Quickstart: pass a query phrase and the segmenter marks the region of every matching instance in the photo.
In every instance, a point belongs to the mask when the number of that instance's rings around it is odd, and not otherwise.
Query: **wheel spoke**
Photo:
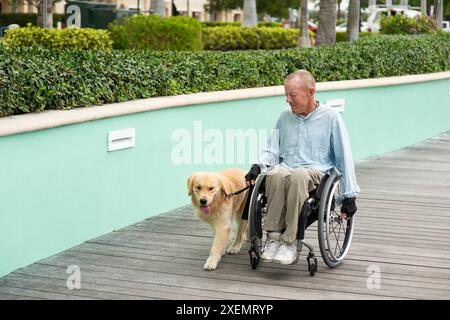
[[[339,179],[334,176],[331,184],[326,184],[327,194],[325,205],[325,207],[320,209],[320,217],[323,221],[323,223],[319,225],[319,240],[322,256],[329,267],[334,267],[340,264],[347,254],[352,237],[352,231],[353,220],[343,219],[340,212],[340,204],[337,200],[340,194],[339,188],[340,184]]]
[[[334,256],[336,256],[336,252],[338,247],[339,247],[339,256],[337,256],[337,258],[341,255],[342,251],[342,249],[339,243],[339,239],[341,228],[341,223],[337,223],[339,224],[339,230],[337,238],[336,237],[336,233],[334,232],[336,240],[336,244],[334,254]]]

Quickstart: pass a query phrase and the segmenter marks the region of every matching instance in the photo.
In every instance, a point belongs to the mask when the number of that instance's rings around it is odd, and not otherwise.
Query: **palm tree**
[[[335,43],[336,35],[336,0],[324,0],[320,1],[319,12],[319,20],[318,29],[316,37],[316,41],[317,45],[331,45]]]
[[[163,17],[165,16],[165,1],[163,0],[151,0],[151,3],[150,8],[153,14]]]
[[[425,15],[427,15],[427,0],[421,0],[421,13]]]
[[[437,23],[439,29],[442,29],[443,13],[443,1],[441,0],[434,0],[434,11],[433,16]]]
[[[256,0],[244,0],[243,13],[243,22],[242,26],[245,27],[257,27],[257,15],[256,4]]]
[[[299,44],[298,42],[299,47],[303,48],[307,48],[311,47],[309,35],[308,30],[308,0],[301,0],[300,3],[300,25]]]
[[[342,0],[337,0],[337,19],[340,19],[342,17],[342,13],[341,6]]]
[[[360,12],[360,0],[350,0],[349,3],[348,13],[347,24],[347,40],[350,42],[354,40],[358,39],[359,35]]]
[[[46,4],[46,14],[44,13],[45,9],[45,1],[43,0],[27,0],[28,3],[36,7],[38,11],[37,21],[37,25],[41,27],[48,28],[52,28],[53,26],[53,9],[54,3],[61,1],[59,0],[48,0]],[[13,6],[13,11],[14,9],[14,5],[17,4],[23,4],[23,2],[18,0],[12,2]]]

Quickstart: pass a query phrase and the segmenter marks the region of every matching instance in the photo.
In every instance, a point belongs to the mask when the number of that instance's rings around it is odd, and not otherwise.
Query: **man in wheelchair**
[[[315,80],[312,74],[305,70],[300,70],[288,75],[285,81],[286,102],[290,105],[290,109],[282,112],[277,122],[273,132],[257,163],[253,164],[246,176],[247,184],[254,184],[257,177],[262,171],[266,172],[267,213],[264,228],[267,233],[267,240],[260,258],[264,261],[270,261],[283,264],[291,264],[297,262],[297,237],[299,214],[304,203],[309,197],[309,192],[316,188],[327,171],[333,168],[337,169],[341,175],[341,188],[338,202],[342,203],[340,216],[344,219],[351,217],[357,210],[355,199],[359,194],[360,190],[356,179],[349,138],[345,125],[339,113],[331,108],[321,104],[315,98]]]

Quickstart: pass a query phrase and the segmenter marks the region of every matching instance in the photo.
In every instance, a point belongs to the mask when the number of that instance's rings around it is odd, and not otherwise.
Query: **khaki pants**
[[[319,183],[325,173],[309,168],[300,168],[290,171],[283,167],[279,166],[269,171],[267,175],[266,187],[268,206],[268,211],[265,224],[264,229],[269,232],[273,231],[278,232],[285,230],[281,237],[281,240],[290,244],[296,240],[298,225],[299,214],[304,202],[309,198],[309,192],[313,190]]]

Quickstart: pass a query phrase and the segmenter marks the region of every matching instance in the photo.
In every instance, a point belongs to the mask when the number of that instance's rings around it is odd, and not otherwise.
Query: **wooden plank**
[[[199,255],[199,251],[194,249],[184,249],[181,253],[175,248],[166,247],[162,248],[144,248],[117,246],[106,244],[96,244],[90,243],[73,249],[74,251],[87,252],[96,252],[92,250],[98,250],[113,255],[119,255],[132,253],[140,255],[146,259],[151,259],[153,258],[160,261],[171,261],[172,258],[176,253],[178,258],[190,259],[180,263],[184,264],[193,262],[190,261],[193,259],[204,261]],[[396,273],[392,272],[393,268],[384,272],[384,276],[418,282],[426,282],[440,284],[450,289],[450,272],[444,273],[435,278],[429,275],[425,277],[420,273],[418,277],[412,273],[400,268],[401,273]],[[356,264],[347,264],[345,261],[345,268],[340,269],[339,273],[351,275],[351,274],[363,276],[367,277],[367,264],[364,268]],[[234,264],[249,265],[249,261],[245,254],[245,249],[243,260],[241,255],[231,256],[226,256],[223,258],[226,263]],[[302,255],[302,259],[304,259],[304,255]]]
[[[192,260],[196,260],[205,261],[209,251],[209,246],[204,246],[203,249],[196,246],[196,247],[189,248],[189,246],[184,246],[180,249],[177,244],[167,243],[159,246],[153,252],[148,245],[143,245],[127,242],[127,247],[136,248],[152,252],[151,254],[159,257],[162,255],[168,255],[172,257],[176,255],[180,257],[188,257]],[[433,276],[445,279],[449,277],[448,270],[444,270],[427,268],[423,268],[420,266],[413,266],[413,269],[406,265],[394,264],[389,264],[392,266],[398,265],[398,271],[402,273],[413,274],[417,268],[419,275],[423,275],[424,277]],[[242,250],[243,260],[242,265],[248,265],[249,262],[245,252],[249,249],[247,244]],[[226,261],[234,261],[240,259],[241,254],[237,256],[226,256]],[[343,263],[348,264],[355,259],[353,259],[353,248],[351,248],[351,252],[348,259]],[[104,244],[117,246],[117,244],[106,241]],[[370,264],[365,261],[364,273]],[[123,246],[121,241],[118,245],[119,245]],[[315,245],[312,241],[311,243]],[[428,272],[423,272],[425,270]]]
[[[34,290],[21,287],[17,287],[2,285],[0,285],[0,294],[11,295],[25,296],[33,298],[43,299],[56,300],[96,300],[95,298],[83,297],[73,295],[69,295],[61,294],[53,292],[49,292],[45,290]]]
[[[239,275],[224,275],[217,272],[206,272],[202,270],[196,271],[202,273],[202,277],[197,276],[190,271],[178,266],[180,273],[162,271],[161,267],[155,272],[151,264],[136,266],[129,266],[132,268],[125,268],[112,265],[110,260],[107,265],[94,260],[88,261],[81,263],[78,258],[63,257],[64,259],[55,260],[53,265],[39,265],[37,268],[53,274],[58,269],[65,268],[68,263],[80,262],[80,267],[86,275],[113,278],[119,277],[125,280],[139,282],[145,282],[185,287],[199,289],[214,290],[217,292],[223,292],[256,295],[262,295],[269,298],[275,298],[290,299],[297,297],[303,299],[318,299],[324,296],[322,292],[306,287],[300,291],[297,288],[285,283],[280,284],[272,280],[271,282],[276,284],[256,283],[235,280]],[[372,298],[372,296],[357,294],[337,292],[330,290],[325,296],[331,299],[363,299]],[[173,264],[166,264],[166,267],[175,268],[178,267]],[[373,299],[380,299],[385,298],[381,296],[374,296]],[[36,264],[29,267],[36,268]]]
[[[171,286],[160,284],[155,284],[137,281],[126,280],[116,277],[105,277],[105,274],[95,273],[93,269],[93,272],[88,274],[83,273],[82,278],[82,291],[86,286],[96,288],[103,287],[109,292],[120,292],[126,296],[132,293],[141,296],[141,298],[152,299],[158,298],[171,299],[197,300],[212,299],[241,299],[264,300],[269,298],[258,295],[252,295],[230,294],[222,292],[218,293],[217,291],[192,289],[179,286]],[[33,281],[42,284],[48,283],[48,281],[58,284],[62,281],[66,281],[64,273],[64,268],[60,267],[56,272],[52,271],[51,273],[47,272],[45,268],[40,267],[36,269],[26,268],[9,275],[8,278],[13,279],[22,277],[28,281]]]
[[[69,290],[65,285],[66,278],[61,277],[57,278],[47,276],[39,276],[27,274],[13,273],[7,277],[8,281],[7,286],[13,286],[17,288],[26,287],[31,290],[30,286],[35,290],[40,290],[50,292],[57,292],[72,296],[79,296],[91,298],[114,300],[132,300],[155,299],[163,299],[196,300],[205,299],[205,296],[199,295],[184,294],[174,291],[169,293],[159,290],[144,288],[139,288],[137,285],[131,286],[129,281],[126,286],[116,284],[119,282],[103,281],[97,281],[92,283],[89,278],[83,275],[80,289]],[[122,281],[121,284],[126,283]]]
[[[196,283],[203,283],[208,282],[212,279],[216,281],[220,279],[229,282],[233,282],[233,286],[241,292],[245,292],[249,286],[262,283],[273,286],[270,292],[279,294],[284,290],[284,286],[296,287],[305,290],[312,289],[321,291],[327,294],[321,298],[325,298],[328,294],[327,290],[349,294],[368,294],[378,296],[386,296],[397,297],[401,293],[403,298],[411,298],[415,299],[427,297],[437,299],[442,299],[448,290],[434,287],[430,288],[426,288],[422,285],[418,288],[412,287],[410,281],[404,281],[400,292],[398,284],[389,283],[388,279],[383,282],[383,290],[378,290],[372,293],[366,286],[366,278],[360,279],[342,281],[334,279],[328,279],[322,282],[319,277],[310,278],[306,273],[306,268],[303,269],[304,273],[304,277],[299,277],[297,272],[293,278],[283,274],[275,280],[265,277],[261,277],[261,272],[256,273],[241,265],[234,265],[239,271],[234,270],[229,273],[219,265],[220,272],[206,272],[200,269],[204,262],[196,262],[197,265],[184,264],[176,263],[172,264],[164,263],[164,271],[154,260],[150,264],[144,259],[117,257],[83,254],[84,255],[67,253],[55,259],[48,258],[45,262],[47,264],[58,264],[63,261],[66,265],[78,263],[82,269],[87,265],[91,265],[97,268],[104,267],[112,267],[121,269],[121,274],[125,270],[141,275],[144,272],[158,273],[158,279],[171,278],[175,276],[193,277],[197,278]],[[273,274],[279,276],[280,272],[272,267]],[[301,264],[295,267],[300,271]],[[179,260],[173,257],[174,262]]]
[[[142,221],[112,233],[101,236],[68,250],[16,271],[0,279],[0,299],[231,299],[450,299],[450,159],[450,131],[425,142],[388,154],[357,163],[357,179],[363,193],[359,196],[354,238],[347,258],[340,267],[333,269],[326,267],[318,251],[317,226],[313,224],[306,234],[306,240],[315,247],[320,269],[314,278],[309,276],[305,258],[307,252],[302,252],[298,265],[283,265],[262,263],[258,270],[251,270],[247,253],[250,244],[245,243],[240,254],[233,256],[224,256],[216,271],[204,272],[202,267],[212,244],[211,227],[195,218],[192,206],[188,205]],[[79,265],[82,271],[82,290],[69,290],[65,285],[66,267],[73,264]],[[374,265],[380,268],[381,289],[376,290],[367,288],[368,268]]]
[[[0,294],[0,300],[42,300],[42,299],[35,297],[30,297],[22,295],[7,294],[1,293]]]
[[[116,248],[110,248],[106,249],[99,247],[95,248],[85,248],[75,251],[81,254],[95,254],[99,255],[120,257],[147,260],[152,260],[153,264],[166,263],[172,261],[173,257],[171,252],[155,252],[139,253],[120,250]],[[429,288],[436,288],[444,290],[448,289],[450,286],[450,281],[448,278],[442,279],[443,278],[429,282]],[[190,257],[194,254],[190,252],[184,257],[177,256],[177,264],[183,265],[184,267],[188,265],[198,265],[197,263],[193,264]],[[411,286],[427,287],[422,284],[417,285],[416,281],[418,278],[409,277],[403,277],[404,280],[410,282]],[[363,281],[367,278],[367,274],[365,271],[364,274],[358,273],[352,273],[352,275],[358,276],[357,281],[361,281],[360,277],[362,277]],[[237,259],[233,260],[229,259],[229,255],[223,258],[229,260],[231,260],[228,266],[239,263]],[[240,265],[245,265],[249,262],[245,259],[244,264],[240,263]],[[332,276],[328,281],[333,281]],[[417,281],[421,283],[425,281]],[[450,271],[447,275],[450,276]],[[305,267],[305,273],[306,271],[306,265]]]
[[[89,258],[86,263],[79,256],[75,257],[65,256],[63,260],[54,260],[55,265],[65,265],[77,262],[85,273],[101,272],[101,276],[107,275],[111,277],[118,275],[124,279],[136,281],[180,285],[191,288],[204,288],[221,292],[260,295],[270,298],[275,297],[283,299],[291,299],[295,297],[302,299],[319,299],[325,296],[331,299],[365,299],[369,298],[380,299],[387,298],[380,291],[373,295],[365,287],[357,288],[345,288],[324,282],[321,290],[311,286],[311,280],[309,276],[302,277],[298,276],[294,279],[284,276],[280,277],[280,273],[275,273],[273,279],[261,278],[261,273],[245,274],[250,271],[246,266],[237,272],[227,273],[222,270],[218,272],[206,272],[200,269],[203,263],[199,263],[194,270],[188,266],[183,266],[175,264],[165,264],[165,269],[155,267],[153,263],[147,263],[143,264],[139,262],[128,264],[119,258],[107,259],[108,263],[98,258]],[[392,294],[394,298],[398,291],[393,292],[387,291]]]

